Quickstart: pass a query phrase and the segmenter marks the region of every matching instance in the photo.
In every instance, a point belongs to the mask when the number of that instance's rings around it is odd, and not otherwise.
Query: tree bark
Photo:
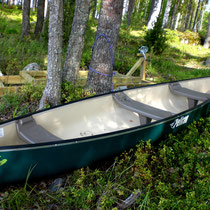
[[[198,24],[197,29],[198,31],[202,30],[203,20],[204,15],[205,11],[205,5],[206,5],[208,0],[206,0],[202,2],[202,4],[200,14],[198,20]]]
[[[63,70],[63,81],[69,81],[73,84],[76,84],[77,74],[79,70],[80,66],[82,53],[84,45],[86,28],[88,22],[91,5],[92,0],[76,0],[76,4],[75,8],[74,17],[71,30],[67,52]]]
[[[35,11],[37,3],[37,0],[33,0],[32,9],[34,11]]]
[[[129,0],[124,0],[123,7],[123,16],[127,15],[128,9]]]
[[[209,15],[208,21],[208,25],[206,38],[204,44],[204,48],[210,48],[210,17]]]
[[[177,30],[180,18],[181,14],[182,13],[178,10],[180,10],[179,6],[180,8],[180,4],[177,9],[178,12],[176,16],[174,25],[173,30]],[[184,0],[180,0],[182,1],[178,3],[181,3],[181,6],[184,2]]]
[[[2,0],[2,9],[4,6],[4,0]]]
[[[8,5],[12,5],[12,0],[8,0]]]
[[[34,34],[35,34],[36,37],[40,37],[39,36],[42,31],[44,20],[44,14],[45,4],[45,0],[38,0],[37,15],[37,20]]]
[[[97,0],[93,0],[93,8],[92,17],[95,18],[96,14],[97,4]]]
[[[195,9],[193,5],[192,6],[192,10],[191,14],[190,21],[188,28],[190,31],[192,27],[193,18],[194,18]]]
[[[113,66],[117,43],[121,24],[122,18],[123,0],[103,0],[102,2],[96,37],[97,40],[94,47],[90,64],[90,68],[95,71],[89,70],[87,79],[86,88],[90,89],[98,94],[108,92],[112,89],[112,82]],[[103,34],[109,38],[111,47],[113,51],[113,59],[110,53],[110,48],[105,37],[99,35]],[[95,72],[97,72],[110,76],[101,75]]]
[[[192,0],[189,0],[188,6],[187,9],[187,13],[186,11],[187,15],[186,13],[185,18],[183,26],[183,31],[186,31],[188,28],[190,17],[191,12],[192,8]]]
[[[30,29],[30,4],[31,0],[24,0],[23,6],[22,19],[22,32],[21,37],[23,38],[25,36],[29,35]]]
[[[47,13],[49,13],[49,12],[48,5],[48,0],[43,0],[45,1],[44,12],[44,20],[47,16]],[[49,14],[48,14],[48,18],[49,16]]]
[[[197,32],[196,27],[197,29],[197,23],[198,25],[197,20],[198,14],[200,6],[201,0],[199,0],[198,3],[195,16],[193,26],[193,32]]]
[[[179,2],[178,0],[175,0],[175,4],[173,8],[172,14],[170,22],[170,29],[173,29],[175,24],[175,20],[178,8]]]
[[[128,10],[127,15],[127,25],[130,25],[131,23],[131,15],[133,12],[135,4],[135,0],[129,0]]]
[[[47,77],[47,82],[42,98],[40,102],[40,109],[42,109],[46,103],[48,103],[52,106],[58,105],[60,103],[61,95],[61,86],[62,64],[62,47],[63,25],[63,1],[59,0],[52,0],[49,2],[50,6],[49,25],[49,31],[48,52],[48,56]]]
[[[167,27],[167,23],[168,21],[169,15],[171,8],[172,0],[168,0],[167,3],[164,14],[163,19],[163,28],[166,28]]]
[[[154,26],[155,22],[156,22],[160,12],[161,8],[161,6],[162,0],[152,0],[152,4],[150,10],[150,12],[147,24],[147,29],[152,29]]]

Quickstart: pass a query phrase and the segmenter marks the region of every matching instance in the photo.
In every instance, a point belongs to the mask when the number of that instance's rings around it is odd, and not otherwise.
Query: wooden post
[[[148,56],[146,54],[146,60],[144,60],[141,66],[140,75],[141,80],[145,80],[146,78],[146,72],[147,60]]]
[[[0,79],[0,88],[4,87],[4,85],[2,81]]]

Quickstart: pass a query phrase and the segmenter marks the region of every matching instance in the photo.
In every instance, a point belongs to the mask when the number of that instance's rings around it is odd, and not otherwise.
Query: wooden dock
[[[31,83],[35,85],[38,85],[46,82],[47,71],[20,71],[19,75],[0,76],[0,97],[6,94],[11,92],[15,92],[23,85],[28,84],[26,83]],[[116,73],[113,77],[113,84],[114,88],[118,87],[119,86],[136,86],[142,84],[151,84],[151,82],[145,80],[146,71],[146,67],[147,61],[144,61],[144,57],[140,57],[139,59],[126,75],[121,74],[117,72]],[[79,71],[77,82],[78,87],[79,86],[84,86],[86,82],[88,71]],[[136,71],[140,66],[140,75],[138,76],[132,76]]]

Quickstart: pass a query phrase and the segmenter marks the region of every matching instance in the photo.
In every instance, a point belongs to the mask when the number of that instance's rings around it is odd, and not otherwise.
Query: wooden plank
[[[22,74],[22,72],[26,72],[28,74],[33,77],[46,77],[47,73],[47,71],[20,71],[20,74]]]
[[[17,85],[24,84],[26,81],[18,75],[13,76],[13,75],[9,76],[1,76],[0,79],[3,83],[3,84],[8,85]]]
[[[144,60],[144,59],[142,56],[134,65],[129,71],[126,75],[126,76],[130,76],[136,71],[139,66],[140,68],[140,66]]]
[[[28,83],[35,83],[36,82],[35,78],[33,78],[30,74],[29,75],[27,71],[21,71],[20,74],[21,77],[25,79]]]

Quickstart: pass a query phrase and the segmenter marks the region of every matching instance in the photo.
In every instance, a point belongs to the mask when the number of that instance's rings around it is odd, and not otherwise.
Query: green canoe
[[[174,133],[188,125],[195,120],[208,115],[210,111],[210,77],[160,84],[130,89],[123,90],[107,94],[96,96],[31,114],[23,117],[16,118],[6,122],[0,123],[0,158],[8,161],[0,167],[0,184],[22,181],[26,179],[28,173],[33,168],[30,178],[36,178],[53,175],[85,166],[89,165],[95,161],[100,160],[119,153],[136,145],[141,140],[151,140],[153,143],[168,133]]]

